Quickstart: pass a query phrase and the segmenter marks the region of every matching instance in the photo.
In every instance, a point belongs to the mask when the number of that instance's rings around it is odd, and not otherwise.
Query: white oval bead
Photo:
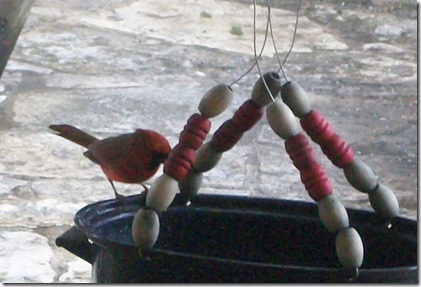
[[[398,216],[399,212],[399,204],[397,199],[394,193],[387,187],[381,184],[379,184],[377,188],[369,193],[368,192],[370,203],[375,211],[382,216],[387,217],[394,217]]]
[[[288,139],[288,138],[296,135],[300,132],[300,128],[298,123],[294,115],[287,105],[284,104],[281,100],[277,99],[274,103],[270,104],[266,109],[266,114],[268,122],[272,129],[277,135],[283,139]]]
[[[221,158],[223,153],[217,151],[211,146],[211,142],[208,142],[204,144],[197,150],[196,154],[196,158],[195,161],[193,165],[194,170],[195,170],[199,172],[205,172],[210,170],[216,166],[220,160]]]
[[[146,205],[152,209],[157,210],[155,211],[161,212],[167,209],[174,199],[175,196],[178,191],[178,184],[177,180],[170,176],[166,174],[162,174],[153,184],[147,193],[146,201]]]
[[[230,87],[224,84],[220,84],[210,89],[204,96],[203,96],[198,108],[201,114],[207,118],[211,118],[216,116],[222,113],[231,104],[234,95]]]
[[[179,186],[180,192],[182,196],[186,201],[192,196],[196,195],[202,184],[203,180],[203,173],[201,172],[197,172],[192,169],[190,169],[186,176],[179,182]]]
[[[296,82],[290,81],[283,85],[281,89],[281,95],[283,100],[286,104],[291,109],[295,116],[299,117],[299,118],[303,117],[308,114],[311,110],[310,101],[309,103],[308,97],[304,89],[298,84]]]
[[[272,102],[272,98],[271,98],[261,77],[256,81],[256,82],[253,88],[252,93],[252,100],[254,104],[261,108]],[[271,92],[272,96],[275,98],[278,94],[280,90],[281,86],[280,78],[278,74],[274,72],[269,72],[262,75],[265,81],[267,86]]]
[[[139,209],[135,215],[132,224],[132,237],[134,244],[134,246],[141,249],[141,251],[150,250],[154,245],[157,240],[159,233],[160,226],[158,214],[154,210],[148,209]]]
[[[336,252],[339,260],[344,268],[348,269],[352,269],[359,268],[362,264],[364,256],[364,249],[362,241],[360,236],[356,230],[353,227],[341,230],[337,235],[335,240]]]
[[[317,202],[318,208],[319,217],[324,225],[330,232],[335,233],[341,230],[349,227],[349,220],[347,212],[345,208],[338,198],[334,195],[330,195],[324,197]]]
[[[368,193],[376,188],[378,184],[378,180],[372,169],[365,163],[361,160],[355,157],[352,163],[347,166],[343,167],[344,174],[350,184],[356,189],[362,192]]]

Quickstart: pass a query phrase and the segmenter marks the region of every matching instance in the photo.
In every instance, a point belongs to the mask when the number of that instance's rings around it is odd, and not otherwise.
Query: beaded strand
[[[331,184],[323,168],[318,163],[313,150],[306,136],[302,134],[295,116],[299,117],[301,126],[314,141],[319,144],[327,157],[338,167],[342,168],[348,181],[358,190],[369,193],[370,201],[374,209],[382,215],[394,214],[393,200],[389,199],[391,194],[396,199],[390,190],[379,184],[371,169],[360,160],[356,159],[352,150],[333,130],[320,113],[311,109],[304,91],[296,83],[289,82],[281,87],[278,73],[266,74],[255,83],[251,98],[240,106],[231,118],[223,123],[214,134],[210,141],[203,144],[211,126],[209,118],[219,115],[228,106],[232,99],[232,92],[228,86],[222,85],[215,87],[206,93],[199,106],[200,113],[195,113],[189,118],[180,135],[178,144],[173,148],[164,165],[164,173],[153,184],[146,197],[146,208],[139,210],[134,217],[132,229],[133,240],[141,256],[145,255],[154,245],[159,235],[159,213],[165,211],[172,202],[179,189],[182,197],[187,200],[197,193],[202,183],[203,173],[215,167],[221,158],[223,153],[233,148],[245,132],[251,129],[263,117],[265,105],[269,124],[275,133],[285,141],[285,148],[295,167],[299,170],[301,179],[309,195],[318,205],[319,216],[324,226],[331,232],[336,234],[335,245],[338,258],[344,268],[357,270],[363,264],[364,250],[361,238],[356,230],[350,226],[346,209],[333,193]],[[270,94],[276,95],[282,90],[282,100],[276,100],[271,104]],[[265,86],[269,87],[270,92],[266,90]]]
[[[282,99],[285,103],[300,120],[301,126],[312,139],[315,142],[320,145],[323,152],[335,166],[342,168],[347,181],[356,189],[360,191],[368,194],[370,203],[375,211],[380,215],[386,218],[391,218],[396,217],[399,213],[399,204],[395,195],[390,189],[378,182],[378,180],[371,168],[361,160],[355,157],[353,150],[349,147],[347,143],[334,133],[332,127],[320,113],[311,108],[307,95],[303,88],[295,82],[290,81],[283,85],[281,91],[282,95]]]
[[[159,230],[160,226],[158,214],[166,210],[173,201],[178,190],[178,182],[182,180],[187,174],[195,160],[196,155],[196,151],[202,144],[211,127],[211,123],[209,119],[218,115],[224,111],[230,104],[233,98],[233,94],[231,88],[224,84],[220,84],[209,90],[203,97],[198,108],[200,113],[194,113],[188,120],[184,128],[179,137],[179,143],[173,148],[164,164],[163,174],[159,177],[155,181],[148,192],[146,198],[146,208],[142,208],[138,210],[133,220],[132,227],[132,237],[135,247],[138,248],[140,256],[145,256],[154,245],[159,235]]]
[[[260,55],[263,51],[269,26],[275,51],[280,67],[287,83],[281,88],[278,73],[268,73],[258,80],[254,86],[251,99],[244,102],[229,120],[225,121],[214,134],[210,142],[203,143],[212,126],[209,118],[219,115],[228,106],[232,99],[232,92],[229,86],[221,85],[215,87],[206,93],[199,105],[199,112],[191,116],[180,135],[179,142],[173,149],[164,164],[164,173],[153,184],[146,197],[146,208],[139,210],[134,217],[132,229],[133,240],[141,256],[145,254],[153,247],[159,235],[159,213],[165,211],[172,202],[177,192],[181,191],[181,197],[187,202],[197,193],[201,186],[203,178],[203,173],[215,167],[221,159],[223,153],[233,148],[245,132],[251,129],[263,116],[265,105],[269,124],[275,133],[285,141],[285,148],[294,165],[300,173],[301,180],[310,197],[317,202],[319,216],[323,224],[328,230],[336,235],[335,243],[337,256],[345,269],[357,269],[362,265],[364,251],[361,238],[356,230],[349,226],[348,214],[340,201],[333,193],[331,184],[324,169],[318,162],[308,139],[300,130],[300,125],[314,142],[320,145],[323,152],[335,166],[342,168],[349,183],[357,190],[367,193],[374,210],[384,217],[393,217],[399,214],[399,206],[396,198],[391,190],[379,183],[371,168],[355,156],[353,150],[333,130],[331,126],[319,112],[312,110],[304,90],[294,82],[289,82],[282,67],[292,50],[296,35],[301,0],[298,7],[294,35],[290,49],[281,64],[272,33],[272,25],[270,15],[270,2],[268,1],[268,19],[264,42]],[[261,75],[256,48],[256,1],[254,1],[254,49],[255,63],[244,75],[234,81],[232,85],[241,79],[256,65]],[[272,94],[276,96],[281,91],[283,101],[276,101]],[[295,116],[300,118],[299,126]]]
[[[277,95],[281,87],[279,74],[272,72],[268,72],[254,84],[251,98],[243,103],[229,120],[225,121],[215,132],[210,142],[206,143],[198,149],[193,167],[185,178],[179,182],[179,187],[183,200],[187,202],[192,199],[201,187],[203,176],[203,172],[209,171],[217,165],[221,158],[223,153],[229,150],[235,146],[241,138],[244,133],[252,128],[262,117],[264,113],[264,107],[268,105],[272,100],[270,95]],[[265,82],[270,90],[270,94],[265,87]]]
[[[318,164],[315,154],[308,140],[301,132],[298,124],[292,111],[286,104],[279,100],[268,106],[266,111],[267,118],[270,126],[275,133],[285,141],[285,148],[294,165],[300,171],[301,180],[312,199],[318,203],[318,207],[319,217],[326,228],[331,232],[336,234],[336,239],[335,243],[337,257],[345,269],[357,269],[362,265],[364,254],[363,244],[361,238],[356,230],[349,226],[349,222],[348,215],[345,208],[336,196],[333,195],[332,186],[322,166]]]

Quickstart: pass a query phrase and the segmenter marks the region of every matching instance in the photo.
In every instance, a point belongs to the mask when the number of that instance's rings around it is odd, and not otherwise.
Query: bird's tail
[[[56,133],[56,134],[62,137],[71,141],[87,148],[90,144],[98,139],[79,129],[73,126],[64,124],[62,125],[51,125],[48,127],[58,133]]]

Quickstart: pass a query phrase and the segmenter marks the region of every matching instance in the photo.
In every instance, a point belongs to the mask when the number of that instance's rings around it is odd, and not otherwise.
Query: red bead
[[[196,113],[191,116],[188,120],[186,125],[184,126],[184,130],[180,133],[179,142],[180,143],[186,146],[188,146],[195,150],[196,150],[202,145],[205,138],[211,127],[211,122],[205,117],[201,115]]]
[[[341,168],[345,167],[353,161],[354,157],[354,152],[338,135],[334,133],[331,126],[319,112],[313,110],[300,120],[301,125],[308,134],[312,139],[312,140],[320,145],[324,153],[331,161],[335,165]]]
[[[234,126],[232,119],[231,119],[224,122],[218,129],[213,136],[211,142],[212,147],[218,152],[224,152],[230,149],[242,138],[243,132]]]
[[[353,162],[354,157],[354,153],[352,149],[335,133],[331,138],[329,142],[321,146],[322,150],[331,161],[335,165],[342,168]]]
[[[167,158],[164,165],[164,173],[169,175],[179,181],[185,177],[192,165],[195,159],[195,151],[202,145],[205,138],[211,127],[211,122],[207,118],[195,112],[188,120],[183,130],[180,134],[179,143],[171,152]]]
[[[209,131],[211,127],[211,123],[210,120],[202,115],[195,113],[188,119],[187,124],[191,126],[194,126],[203,131],[207,134]]]
[[[250,130],[256,123],[260,120],[264,113],[264,110],[255,105],[251,100],[247,100],[249,101],[244,102],[242,106],[235,112],[232,118],[233,124],[239,129],[243,132]]]
[[[196,150],[202,145],[204,140],[203,138],[196,135],[197,134],[191,133],[185,130],[180,134],[179,143],[190,147],[195,150]]]
[[[300,133],[295,136],[288,138],[285,142],[285,146],[286,150],[293,162],[293,163],[300,172],[301,179],[308,193],[313,200],[317,201],[326,196],[332,194],[332,186],[322,166],[318,164],[315,154],[306,136]]]
[[[186,176],[188,172],[188,168],[184,167],[181,163],[176,160],[172,159],[171,160],[167,159],[164,166],[164,173],[171,176],[172,177],[178,181],[180,181]]]
[[[195,151],[188,147],[178,144],[171,152],[165,162],[164,167],[164,173],[169,175],[179,181],[179,180],[183,179],[191,167],[195,159]]]
[[[244,132],[250,130],[260,119],[264,115],[264,110],[255,105],[251,100],[248,100],[235,112],[232,118],[224,122],[218,129],[215,133],[211,141],[211,144],[214,149],[219,152],[224,152],[232,148],[241,138]]]
[[[317,162],[315,154],[306,136],[300,133],[295,136],[288,138],[285,142],[285,148],[295,167],[299,170],[303,169],[313,162]]]
[[[207,132],[208,131],[205,131],[192,125],[186,124],[183,129],[182,133],[189,133],[193,134],[199,138],[203,140],[206,138]]]
[[[306,190],[307,190],[309,195],[313,200],[318,201],[324,197],[332,194],[332,186],[323,168],[317,163],[313,163],[305,169],[301,171],[301,180],[305,186]]]
[[[306,115],[302,119],[301,117],[300,123],[302,127],[312,139],[315,142],[321,145],[329,140],[333,134],[333,131],[331,126],[325,119],[322,114],[317,111],[313,110]]]

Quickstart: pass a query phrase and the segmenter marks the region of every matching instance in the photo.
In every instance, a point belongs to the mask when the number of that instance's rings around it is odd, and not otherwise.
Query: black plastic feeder
[[[170,282],[223,283],[243,282],[266,283],[350,283],[418,283],[417,254],[417,222],[400,217],[393,219],[391,226],[373,212],[347,209],[351,225],[357,230],[363,241],[365,252],[364,261],[357,278],[342,268],[335,254],[334,236],[325,229],[319,219],[316,204],[294,201],[219,195],[198,195],[191,206],[182,205],[179,195],[166,212],[160,215],[161,226],[158,240],[148,259],[140,259],[131,237],[131,224],[136,211],[145,205],[145,196],[130,196],[124,205],[115,200],[102,201],[84,207],[75,216],[76,225],[57,239],[56,244],[63,247],[92,264],[92,281],[99,283],[166,283]]]

